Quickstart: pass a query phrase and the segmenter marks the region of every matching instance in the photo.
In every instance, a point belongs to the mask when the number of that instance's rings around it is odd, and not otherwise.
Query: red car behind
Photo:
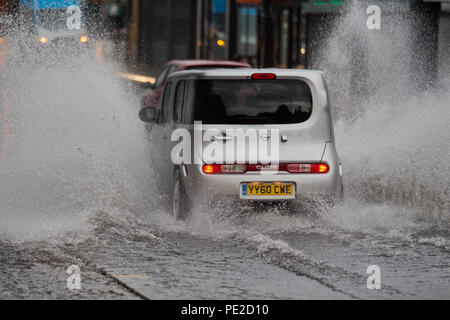
[[[146,91],[142,100],[142,106],[146,107],[151,106],[156,107],[159,101],[162,92],[166,82],[167,77],[174,72],[178,71],[196,69],[224,68],[252,68],[248,63],[237,62],[231,61],[209,60],[173,60],[166,64],[162,71],[156,79],[155,83],[152,88]]]

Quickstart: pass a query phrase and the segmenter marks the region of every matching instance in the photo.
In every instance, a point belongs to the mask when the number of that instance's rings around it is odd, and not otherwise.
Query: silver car
[[[140,119],[147,122],[152,142],[152,160],[160,177],[158,181],[162,194],[166,196],[172,213],[177,219],[185,216],[193,203],[216,199],[233,198],[240,202],[246,201],[291,202],[341,199],[343,195],[342,166],[336,150],[332,118],[327,91],[322,72],[310,70],[265,69],[238,69],[234,70],[214,69],[176,72],[169,77],[158,108],[147,107],[140,110]]]

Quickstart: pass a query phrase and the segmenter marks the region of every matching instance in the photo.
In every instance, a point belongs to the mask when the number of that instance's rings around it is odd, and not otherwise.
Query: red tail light
[[[286,170],[290,173],[326,173],[330,170],[327,164],[288,164]]]
[[[251,79],[254,80],[274,80],[276,79],[276,75],[272,73],[254,73],[256,74],[252,74]]]
[[[275,171],[275,172],[282,171],[291,173],[308,174],[312,173],[315,174],[323,174],[329,172],[329,167],[327,164],[309,163],[304,163],[290,164],[282,163],[280,164],[271,164],[267,165],[255,164],[235,164],[231,165],[225,164],[209,164],[203,165],[202,171],[206,174],[240,174],[248,172]]]

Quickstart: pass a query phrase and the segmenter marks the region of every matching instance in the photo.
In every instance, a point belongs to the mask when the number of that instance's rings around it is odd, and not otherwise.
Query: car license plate
[[[241,199],[256,199],[254,200],[263,199],[295,199],[295,183],[242,183],[240,195]]]

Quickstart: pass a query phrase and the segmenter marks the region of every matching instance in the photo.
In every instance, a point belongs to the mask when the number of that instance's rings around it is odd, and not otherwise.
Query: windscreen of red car
[[[304,82],[300,80],[249,80],[245,79],[239,80],[234,79],[230,80],[192,80],[190,88],[194,94],[193,102],[194,120],[207,124],[288,124],[305,122],[312,115],[312,95],[309,86]]]

